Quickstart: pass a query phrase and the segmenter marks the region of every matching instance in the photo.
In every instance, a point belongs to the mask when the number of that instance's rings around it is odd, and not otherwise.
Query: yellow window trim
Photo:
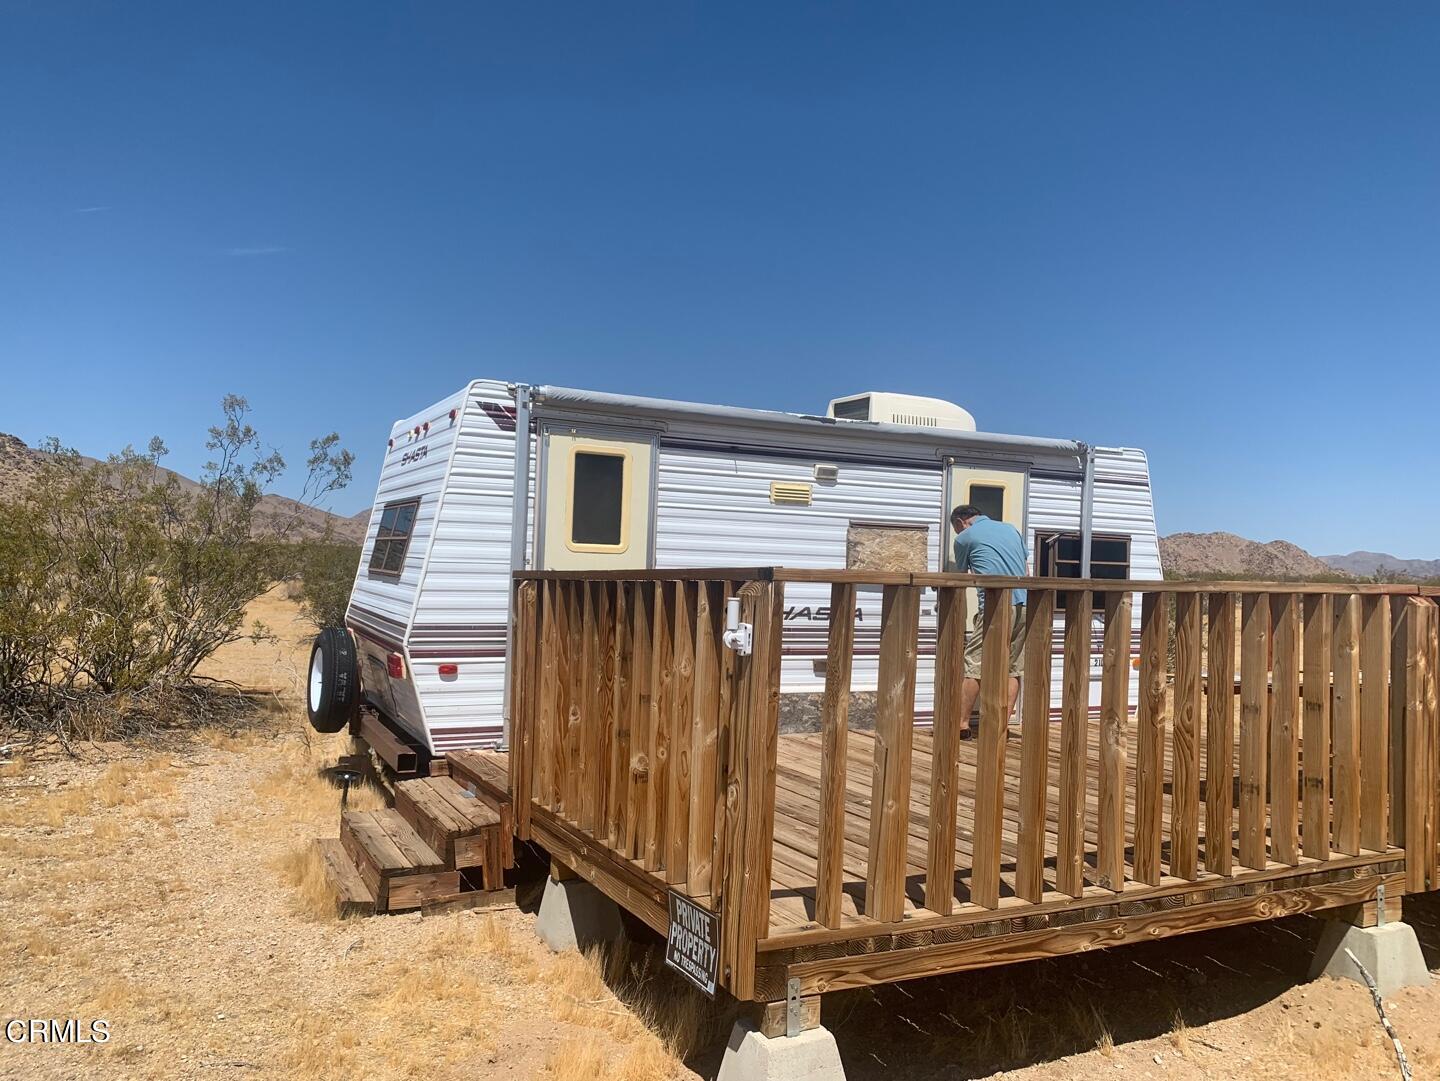
[[[618,448],[614,445],[577,443],[570,446],[567,462],[567,477],[568,497],[565,502],[565,545],[570,551],[586,553],[622,553],[628,550],[630,543],[630,501],[629,497],[633,462],[631,450]],[[573,542],[576,457],[582,454],[622,458],[620,542],[614,545]]]

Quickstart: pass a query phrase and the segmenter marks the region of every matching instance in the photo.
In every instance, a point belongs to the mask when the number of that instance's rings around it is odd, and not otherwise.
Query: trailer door
[[[1025,495],[1027,474],[1023,471],[1000,469],[957,463],[952,460],[948,464],[948,489],[945,510],[945,544],[943,562],[946,570],[953,570],[955,532],[949,521],[950,512],[956,505],[973,504],[988,517],[1014,525],[1025,536]]]
[[[541,521],[543,570],[612,570],[649,568],[652,529],[654,445],[652,437],[588,433],[570,428],[546,430],[544,438],[544,490]]]

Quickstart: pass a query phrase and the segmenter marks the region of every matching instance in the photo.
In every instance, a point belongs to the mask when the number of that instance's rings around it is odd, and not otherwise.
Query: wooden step
[[[395,807],[423,840],[445,860],[447,869],[482,868],[485,888],[494,889],[503,887],[504,847],[510,838],[503,830],[499,814],[479,797],[447,776],[434,776],[401,782],[396,786]]]
[[[451,779],[494,809],[500,818],[502,832],[506,838],[513,838],[514,826],[513,805],[509,784],[509,756],[506,752],[475,750],[450,751],[447,757]],[[503,867],[509,868],[514,866],[514,840],[507,840],[502,846]]]
[[[415,907],[435,897],[451,895],[458,891],[459,871],[446,868],[444,858],[422,839],[400,813],[391,808],[372,811],[347,811],[342,814],[341,841],[365,885],[374,897],[377,911],[394,911]]]
[[[376,906],[374,895],[367,887],[350,856],[338,838],[320,838],[315,842],[322,859],[326,877],[337,896],[337,913],[342,917],[373,914]]]

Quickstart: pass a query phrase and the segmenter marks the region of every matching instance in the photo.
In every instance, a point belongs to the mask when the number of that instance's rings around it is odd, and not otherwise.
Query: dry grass
[[[197,742],[210,749],[221,752],[246,752],[274,739],[275,733],[267,727],[255,726],[234,729],[216,726],[206,726],[196,733]]]
[[[38,824],[58,829],[87,818],[96,810],[130,806],[171,795],[183,770],[166,755],[138,761],[124,760],[111,763],[94,781],[87,783],[78,779],[52,790],[40,788],[20,791],[18,797],[0,806],[0,827],[19,827]]]
[[[127,836],[123,824],[123,820],[117,817],[106,817],[97,821],[91,826],[90,839],[100,845],[111,846],[119,844]]]
[[[92,795],[85,787],[71,785],[54,793],[42,793],[19,799],[0,810],[0,826],[17,827],[37,823],[53,828],[60,828],[73,818],[83,815],[88,810]]]
[[[592,1039],[570,1038],[561,1043],[548,1057],[539,1075],[547,1081],[666,1081],[677,1076],[683,1069],[673,1058],[653,1043],[645,1042],[623,1048],[604,1049]]]
[[[529,984],[538,980],[545,969],[544,957],[538,949],[532,936],[517,936],[509,923],[493,914],[486,914],[479,920],[475,932],[475,943],[480,953],[493,963],[497,982],[501,984]]]
[[[153,997],[142,985],[124,978],[112,978],[104,981],[97,986],[93,998],[85,1005],[94,1010],[96,1016],[122,1020],[141,1016],[152,1007]]]
[[[180,769],[168,757],[156,757],[140,763],[116,762],[109,766],[94,786],[94,796],[101,807],[111,808],[136,804],[149,799],[167,796],[173,792]]]
[[[311,841],[297,845],[275,858],[275,865],[283,882],[290,888],[293,912],[312,920],[333,920],[338,918],[336,894],[328,879],[324,867],[324,861],[317,844]]]
[[[310,836],[335,834],[341,792],[322,775],[322,771],[346,751],[346,736],[307,735],[275,741],[272,756],[276,764],[272,771],[254,786],[254,792],[265,809],[280,810],[281,828],[302,824],[315,831]],[[349,808],[361,810],[376,809],[387,805],[383,793],[375,788],[363,785],[350,790]]]
[[[1115,1043],[1113,1033],[1098,1011],[1094,1011],[1094,1023],[1098,1033],[1095,1048],[1105,1058],[1113,1058],[1115,1053]]]
[[[429,935],[416,955],[375,970],[343,1013],[299,1007],[289,1029],[289,1038],[279,1056],[287,1076],[323,1079],[349,1079],[357,1076],[412,1077],[421,1065],[428,1074],[495,1047],[495,1016],[503,1009],[480,944],[485,940],[476,920],[467,913],[447,920],[437,934]]]
[[[322,857],[313,839],[318,836],[335,836],[341,793],[322,773],[345,749],[345,736],[308,736],[271,741],[275,767],[253,787],[260,806],[273,813],[242,823],[248,831],[259,827],[270,839],[276,854],[270,864],[291,892],[293,912],[311,920],[334,920],[338,918],[334,892],[326,877]],[[362,785],[350,791],[348,807],[362,811],[387,805],[382,792],[376,788]],[[217,826],[236,825],[217,817]]]
[[[56,935],[40,932],[28,934],[22,944],[22,951],[31,958],[48,958],[57,956],[59,952]]]
[[[374,1075],[362,1068],[370,1057],[368,1048],[364,1048],[355,1026],[324,1011],[306,1007],[298,1011],[285,1028],[286,1041],[277,1059],[285,1076],[302,1077],[316,1081],[347,1081],[351,1078]]]
[[[682,1070],[682,1062],[712,1036],[720,1018],[711,1015],[705,1000],[677,982],[673,976],[658,965],[656,951],[636,948],[628,938],[580,953],[562,954],[555,958],[544,977],[555,1015],[563,1021],[603,1032],[635,1049],[643,1047],[652,1059],[668,1061],[668,1077]]]
[[[1174,1013],[1171,1030],[1169,1037],[1172,1045],[1184,1058],[1191,1058],[1190,1028],[1179,1008]]]
[[[335,835],[341,793],[321,773],[343,750],[343,737],[321,737],[288,739],[279,744],[276,767],[254,786],[254,793],[264,807],[279,814],[266,814],[257,824],[272,838],[276,854],[269,863],[291,892],[292,910],[306,919],[327,921],[339,919],[334,892],[325,874],[323,859],[313,839],[318,835]],[[350,792],[349,807],[356,809],[372,809],[385,806],[383,795],[376,789],[363,786]],[[226,816],[217,816],[213,824],[224,827],[237,825]],[[245,828],[253,830],[257,822],[244,822]]]

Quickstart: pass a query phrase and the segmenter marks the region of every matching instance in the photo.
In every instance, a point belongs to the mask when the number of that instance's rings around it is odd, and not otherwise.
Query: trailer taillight
[[[397,653],[390,653],[387,657],[387,668],[389,676],[393,679],[403,679],[405,676],[405,666],[403,657]]]
[[[443,677],[452,677],[458,675],[458,665],[454,663],[443,663],[438,665],[437,670],[439,675]]]

